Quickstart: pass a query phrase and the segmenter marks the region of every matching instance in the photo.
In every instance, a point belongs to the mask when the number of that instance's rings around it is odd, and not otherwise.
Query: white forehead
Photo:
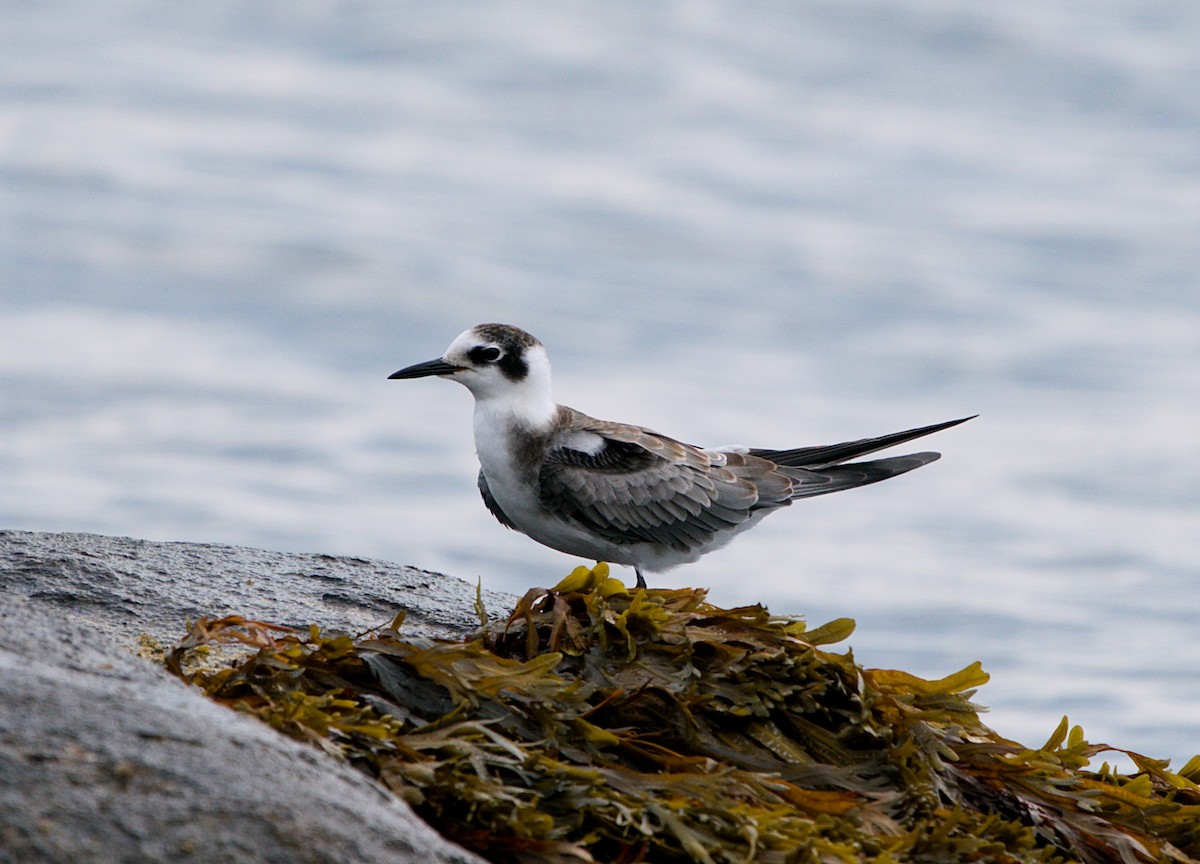
[[[463,357],[474,346],[494,344],[481,338],[476,328],[469,328],[457,336],[451,343],[445,352],[444,357]]]

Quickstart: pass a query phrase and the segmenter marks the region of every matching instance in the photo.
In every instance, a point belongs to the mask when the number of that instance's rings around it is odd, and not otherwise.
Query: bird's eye
[[[481,364],[492,363],[499,359],[502,353],[500,349],[494,346],[477,346],[468,351],[468,356],[471,361],[476,364]]]

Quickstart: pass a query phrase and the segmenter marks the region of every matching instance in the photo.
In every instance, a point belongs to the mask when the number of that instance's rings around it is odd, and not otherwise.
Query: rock
[[[60,534],[0,531],[0,596],[21,597],[108,632],[117,643],[135,649],[141,632],[167,644],[181,637],[187,621],[233,613],[278,623],[305,626],[315,622],[326,628],[358,632],[388,623],[401,608],[407,611],[405,634],[454,637],[479,623],[474,611],[475,586],[445,575],[381,561],[316,554],[293,554],[214,544],[166,543],[90,534]],[[484,592],[485,603],[492,609],[509,608],[514,598],[493,592]]]
[[[388,622],[399,608],[407,608],[406,632],[451,637],[474,625],[475,587],[450,577],[386,563],[318,555],[294,555],[226,546],[151,542],[91,535],[0,531],[0,862],[159,862],[236,860],[240,862],[471,862],[481,860],[442,839],[394,796],[350,766],[206,699],[155,664],[131,655],[142,632],[167,645],[183,634],[185,619],[236,613],[282,623],[309,624],[355,632]],[[512,599],[493,594],[485,600],[494,608],[506,608]]]

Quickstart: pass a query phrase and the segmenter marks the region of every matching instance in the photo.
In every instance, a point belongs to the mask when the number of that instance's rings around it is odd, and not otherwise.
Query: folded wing
[[[792,497],[793,481],[764,459],[700,449],[637,427],[595,420],[576,413],[574,427],[593,436],[582,450],[578,430],[551,447],[539,475],[539,493],[542,505],[559,517],[588,529],[610,541],[624,545],[643,543],[663,544],[680,553],[708,546],[716,535],[741,525],[759,510],[787,505]]]
[[[550,512],[618,544],[656,543],[684,553],[709,545],[717,535],[737,528],[761,511],[787,506],[793,499],[813,497],[883,481],[937,460],[940,454],[929,452],[844,464],[848,460],[965,422],[966,418],[884,436],[827,446],[790,449],[709,450],[688,445],[644,428],[602,421],[572,411],[567,432],[552,441],[538,477],[540,503]]]

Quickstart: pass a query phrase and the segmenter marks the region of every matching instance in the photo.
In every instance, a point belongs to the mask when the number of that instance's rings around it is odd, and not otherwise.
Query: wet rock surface
[[[441,839],[398,800],[351,767],[205,699],[153,663],[133,655],[146,636],[167,646],[183,634],[186,620],[235,613],[270,621],[358,632],[388,622],[402,608],[407,611],[406,632],[435,636],[455,636],[474,625],[475,586],[447,576],[383,562],[202,544],[163,543],[83,534],[52,534],[0,531],[0,862],[237,860],[247,862],[467,862],[479,859]],[[510,605],[511,598],[493,594],[484,598],[494,609]]]

